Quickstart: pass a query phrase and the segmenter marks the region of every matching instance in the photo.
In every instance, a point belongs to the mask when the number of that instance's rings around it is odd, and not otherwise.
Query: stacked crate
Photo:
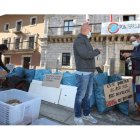
[[[15,89],[10,89],[12,90],[1,91],[0,94],[0,124],[5,125],[10,125],[23,124],[27,124],[32,123],[32,121],[38,118],[40,109],[41,101],[42,100],[38,97],[33,97],[27,93],[27,92]],[[8,101],[12,101],[13,100],[17,100],[21,102],[17,104],[9,104]]]

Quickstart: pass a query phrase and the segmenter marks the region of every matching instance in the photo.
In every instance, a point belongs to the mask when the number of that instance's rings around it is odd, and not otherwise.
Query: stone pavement
[[[48,102],[42,101],[41,107],[40,110],[40,118],[44,117],[55,122],[59,123],[63,125],[74,125],[74,120],[73,122],[74,114],[73,109],[68,108],[60,105],[56,105]],[[140,125],[140,121],[135,121],[131,120],[129,116],[124,115],[117,110],[115,109],[103,114],[101,114],[96,110],[94,109],[91,114],[94,117],[98,120],[98,123],[95,125]],[[83,121],[85,122],[85,125],[94,125],[87,121]]]

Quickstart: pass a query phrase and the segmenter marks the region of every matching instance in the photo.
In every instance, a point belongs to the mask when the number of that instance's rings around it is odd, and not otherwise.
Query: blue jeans
[[[93,78],[94,74],[92,73],[93,74],[85,75],[80,75],[76,74],[77,82],[77,88],[78,86],[75,100],[74,110],[75,112],[75,117],[80,117],[82,116],[82,112],[83,110],[83,115],[86,116],[88,116],[90,113],[90,98],[92,94],[93,88]]]

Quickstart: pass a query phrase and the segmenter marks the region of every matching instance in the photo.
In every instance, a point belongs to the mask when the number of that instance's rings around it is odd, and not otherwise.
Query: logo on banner
[[[117,23],[113,22],[114,23],[110,23],[108,26],[108,32],[111,32],[109,33],[114,34],[118,32],[119,30],[119,25]]]

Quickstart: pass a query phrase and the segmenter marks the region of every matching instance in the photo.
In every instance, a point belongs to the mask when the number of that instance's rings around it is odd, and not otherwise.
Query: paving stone
[[[50,104],[52,105],[48,104],[41,104],[40,114],[44,116],[48,116],[47,117],[52,119],[55,120],[59,121],[60,122],[65,122],[65,119],[66,121],[69,117],[70,116],[71,116],[73,112],[70,112],[68,109],[67,111],[63,108],[57,107],[57,104],[54,108],[54,105]]]
[[[53,104],[46,102],[42,102],[40,112],[40,117],[45,117],[56,121],[61,123],[63,125],[75,125],[74,122],[74,113],[73,109],[72,109],[58,105]],[[140,125],[140,121],[135,121],[130,118],[130,116],[125,115],[118,111],[119,110],[114,109],[105,113],[99,113],[95,108],[91,113],[91,114],[96,120],[97,118],[98,122],[97,124],[92,124],[89,122],[84,120],[86,126],[87,125],[119,125]]]

